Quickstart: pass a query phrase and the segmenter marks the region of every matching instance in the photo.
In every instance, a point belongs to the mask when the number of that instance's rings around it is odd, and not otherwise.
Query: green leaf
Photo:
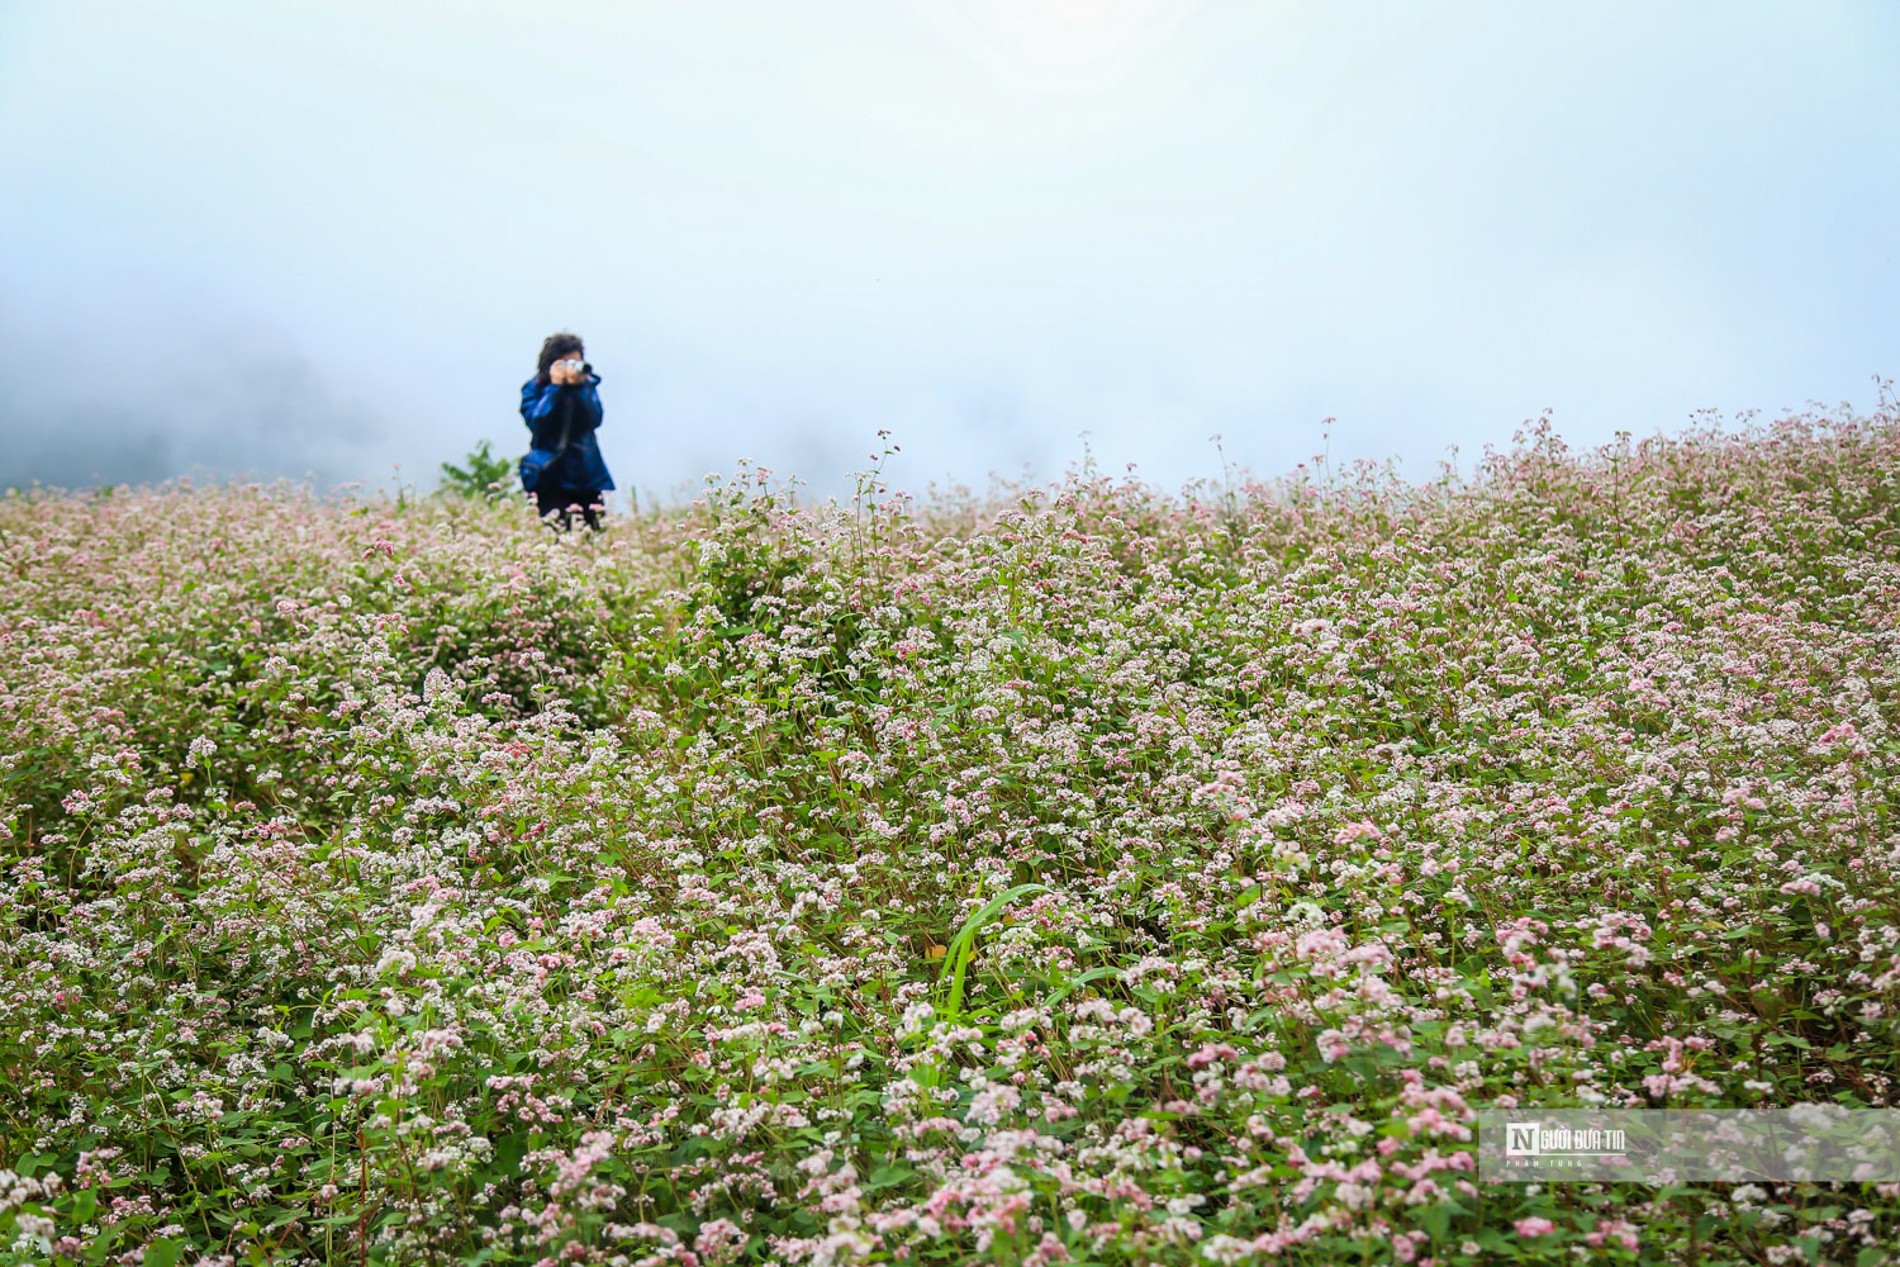
[[[866,1184],[867,1189],[872,1190],[897,1186],[915,1177],[916,1172],[906,1167],[895,1165],[884,1165],[873,1170]]]
[[[964,981],[976,934],[1010,903],[1027,894],[1048,891],[1048,886],[1038,883],[1028,883],[1015,886],[989,901],[966,921],[950,944],[944,963],[950,978],[949,996],[944,1011],[946,1017],[953,1018],[960,1013],[964,992]]]
[[[1052,1006],[1059,1002],[1076,989],[1100,979],[1117,975],[1121,969],[1105,966],[1092,969],[1070,979],[1043,1001],[1045,1006]]]
[[[29,1177],[54,1165],[58,1159],[57,1155],[40,1153],[29,1154],[22,1158],[16,1168],[16,1172],[24,1177]]]

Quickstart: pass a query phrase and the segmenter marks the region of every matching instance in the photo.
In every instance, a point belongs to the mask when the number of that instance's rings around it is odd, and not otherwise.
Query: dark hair
[[[580,337],[570,332],[562,331],[548,336],[544,341],[538,358],[537,382],[543,386],[551,381],[550,370],[552,364],[571,355],[584,357],[584,345]]]

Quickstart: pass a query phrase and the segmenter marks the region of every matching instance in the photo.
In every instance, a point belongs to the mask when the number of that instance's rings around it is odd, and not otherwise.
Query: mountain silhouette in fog
[[[254,336],[249,347],[225,339],[201,352],[160,362],[81,364],[69,374],[58,372],[63,354],[11,337],[0,343],[0,428],[9,438],[0,449],[0,488],[42,485],[67,488],[153,483],[184,475],[311,478],[319,487],[360,477],[389,428],[375,410],[338,392],[306,357]]]

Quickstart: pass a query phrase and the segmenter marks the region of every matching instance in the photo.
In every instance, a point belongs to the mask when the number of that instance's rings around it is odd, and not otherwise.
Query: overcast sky
[[[0,484],[151,480],[195,469],[418,484],[485,437],[511,458],[526,447],[517,394],[550,330],[578,330],[603,381],[605,455],[622,489],[676,496],[746,457],[832,493],[891,429],[899,484],[1056,476],[1089,445],[1100,467],[1171,485],[1220,472],[1215,432],[1230,459],[1272,477],[1316,452],[1329,414],[1333,459],[1397,457],[1420,480],[1458,444],[1463,465],[1547,407],[1575,445],[1682,428],[1694,412],[1874,403],[1874,376],[1900,374],[1900,4],[1865,3],[1274,3],[1269,0],[721,0],[606,4],[0,0]]]

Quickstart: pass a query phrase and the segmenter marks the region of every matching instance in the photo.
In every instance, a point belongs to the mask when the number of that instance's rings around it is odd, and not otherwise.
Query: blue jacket
[[[520,411],[532,435],[532,448],[553,450],[560,445],[564,423],[568,431],[567,447],[542,473],[538,486],[588,492],[611,490],[616,487],[600,453],[595,433],[602,421],[603,409],[596,389],[601,377],[595,373],[586,385],[541,384],[531,378],[522,388]]]

